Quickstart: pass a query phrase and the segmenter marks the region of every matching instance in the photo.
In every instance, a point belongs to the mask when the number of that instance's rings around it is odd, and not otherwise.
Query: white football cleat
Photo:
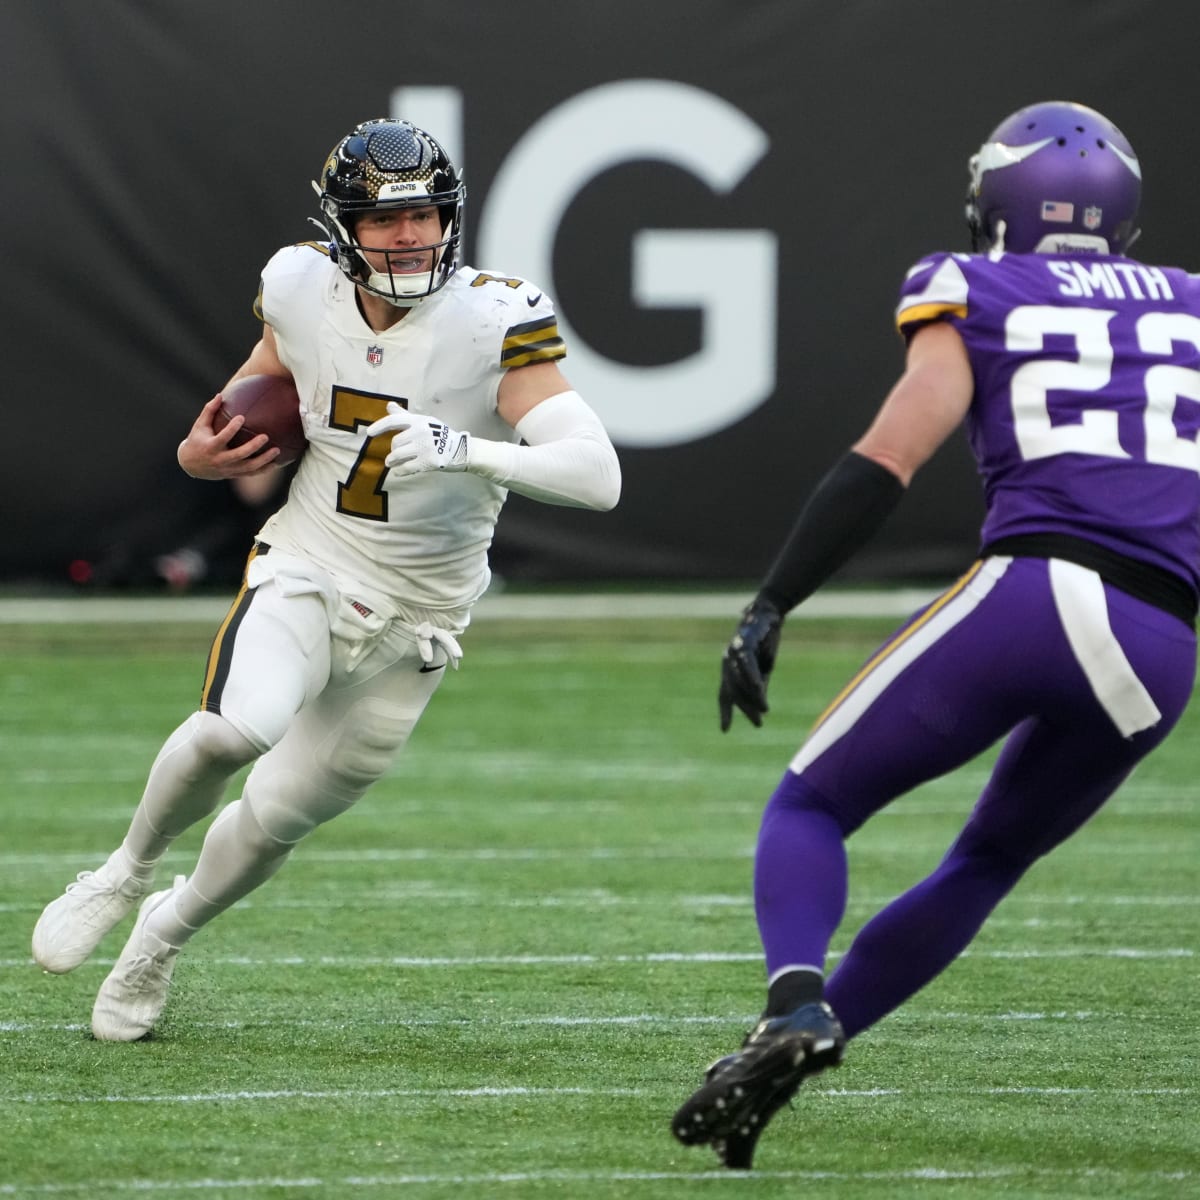
[[[144,928],[149,915],[186,882],[186,876],[175,876],[173,888],[150,894],[142,903],[132,933],[115,965],[98,992],[92,1015],[92,1033],[97,1040],[129,1042],[139,1040],[151,1032],[165,1006],[168,989],[179,951]]]
[[[96,871],[82,871],[59,897],[46,906],[36,924],[32,936],[32,952],[34,960],[46,971],[58,974],[70,972],[87,960],[104,936],[132,911],[146,891],[147,885],[133,877],[118,878],[107,863]]]

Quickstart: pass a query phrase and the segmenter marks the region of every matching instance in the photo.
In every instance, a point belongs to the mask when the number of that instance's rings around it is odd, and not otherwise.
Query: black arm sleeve
[[[904,486],[895,474],[864,456],[851,451],[825,475],[806,503],[758,593],[785,614],[807,598],[876,533],[904,493]]]

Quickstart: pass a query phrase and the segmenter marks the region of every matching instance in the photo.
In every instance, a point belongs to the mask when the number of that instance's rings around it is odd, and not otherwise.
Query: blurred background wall
[[[938,0],[342,0],[9,0],[0,7],[5,286],[0,292],[6,388],[5,433],[0,448],[0,576],[6,583],[146,583],[148,560],[214,515],[237,545],[215,574],[237,569],[249,535],[219,485],[194,485],[176,469],[173,450],[199,409],[241,362],[259,333],[251,308],[261,266],[279,245],[312,238],[313,180],[331,146],[360,119],[404,115],[442,138],[467,172],[467,262],[535,280],[555,298],[569,345],[563,371],[608,423],[625,465],[625,495],[616,513],[600,516],[509,499],[494,548],[496,570],[514,580],[743,581],[760,575],[805,493],[862,429],[903,363],[890,315],[903,272],[928,250],[967,248],[962,213],[967,159],[1002,116],[1030,101],[1072,98],[1103,110],[1133,140],[1146,177],[1138,257],[1200,268],[1200,83],[1195,63],[1200,7],[1188,0],[1013,0],[987,5]],[[973,554],[981,501],[964,443],[954,440],[924,472],[889,526],[846,575],[883,582],[953,575]]]

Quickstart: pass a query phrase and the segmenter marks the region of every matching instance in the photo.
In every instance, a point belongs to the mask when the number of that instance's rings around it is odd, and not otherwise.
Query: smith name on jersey
[[[1075,534],[1126,557],[1169,571],[1195,589],[1200,586],[1200,533],[1195,516],[1200,499],[1200,279],[1181,270],[1148,266],[1118,256],[1025,254],[975,255],[940,253],[924,258],[907,275],[896,311],[896,327],[908,339],[928,321],[949,321],[962,336],[974,376],[975,392],[965,425],[979,464],[986,504],[983,544],[1023,534]]]
[[[496,412],[498,386],[507,368],[562,358],[565,353],[552,304],[541,289],[527,282],[462,266],[444,287],[408,311],[404,319],[382,333],[369,329],[357,306],[354,286],[330,259],[327,245],[307,243],[278,250],[264,269],[256,312],[275,332],[280,359],[295,377],[308,446],[282,509],[262,528],[261,540],[281,548],[303,545],[305,555],[333,574],[345,591],[361,586],[434,610],[461,609],[475,601],[488,585],[487,553],[507,490],[471,472],[436,472],[405,479],[400,487],[383,487],[391,434],[368,440],[362,431],[386,412],[390,401],[483,438],[514,443],[519,436]]]

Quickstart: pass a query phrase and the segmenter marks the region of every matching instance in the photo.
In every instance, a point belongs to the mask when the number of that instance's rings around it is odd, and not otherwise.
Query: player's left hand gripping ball
[[[276,466],[286,466],[300,457],[308,447],[300,412],[300,398],[292,379],[268,374],[243,376],[226,387],[221,394],[222,402],[213,420],[213,430],[218,433],[236,414],[244,417],[244,423],[229,443],[230,447],[237,447],[258,434],[267,434],[269,446],[277,447],[281,451],[274,461]]]
[[[395,402],[388,402],[388,415],[367,426],[366,435],[372,437],[393,433],[390,452],[385,459],[385,466],[390,470],[389,478],[402,478],[432,471],[463,471],[467,468],[469,449],[469,435],[455,430],[443,422],[422,414],[411,413]]]

